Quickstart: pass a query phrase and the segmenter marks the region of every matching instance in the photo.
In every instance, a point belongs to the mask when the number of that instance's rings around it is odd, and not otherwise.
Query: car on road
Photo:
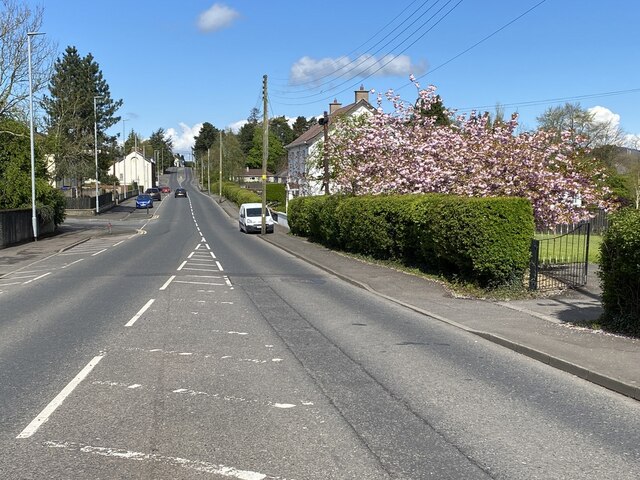
[[[177,188],[175,191],[174,196],[175,198],[180,197],[187,197],[187,193],[186,189],[182,188]]]
[[[136,197],[136,207],[137,209],[144,208],[153,208],[153,199],[150,195],[146,194],[141,194]]]
[[[239,227],[240,231],[244,231],[245,233],[258,232],[262,231],[262,203],[245,203],[240,206],[239,213]],[[265,217],[266,229],[266,233],[274,233],[274,221],[269,208],[266,208]]]
[[[162,186],[160,187],[161,193],[170,193],[171,191],[170,187],[168,186]]]
[[[146,190],[145,193],[146,194],[150,195],[154,200],[156,200],[160,201],[162,198],[160,189],[156,187],[151,187]]]

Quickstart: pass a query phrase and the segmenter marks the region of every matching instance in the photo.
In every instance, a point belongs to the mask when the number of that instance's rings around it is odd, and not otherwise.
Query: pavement
[[[598,278],[592,267],[586,288],[570,290],[551,297],[509,301],[496,301],[456,297],[439,282],[359,260],[290,234],[284,226],[276,225],[275,233],[261,237],[267,242],[350,283],[412,310],[498,344],[534,359],[629,397],[640,401],[640,340],[575,326],[583,322],[597,320],[602,311]],[[130,211],[123,207],[77,223],[71,218],[61,226],[59,234],[21,245],[0,249],[0,278],[7,273],[26,267],[38,259],[63,251],[96,236],[111,234],[110,230],[121,228]],[[213,195],[213,199],[233,219],[237,219],[238,207]]]

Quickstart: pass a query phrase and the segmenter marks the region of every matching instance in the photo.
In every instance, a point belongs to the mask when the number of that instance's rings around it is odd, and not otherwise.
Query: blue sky
[[[118,114],[125,118],[127,132],[132,128],[145,137],[160,127],[171,134],[177,150],[185,151],[204,120],[224,129],[246,119],[253,107],[261,107],[262,75],[269,75],[269,114],[288,117],[320,115],[334,98],[344,104],[353,102],[353,91],[362,84],[381,93],[393,87],[407,100],[415,100],[415,88],[407,83],[411,72],[416,75],[422,85],[435,84],[446,106],[464,111],[475,107],[494,112],[496,103],[506,105],[506,114],[518,110],[523,128],[536,128],[536,117],[551,106],[578,100],[584,108],[595,108],[600,117],[617,121],[629,135],[640,135],[640,28],[640,3],[636,0],[502,0],[404,0],[394,1],[326,0],[322,2],[237,0],[215,1],[114,0],[110,1],[64,0],[28,0],[30,4],[44,6],[43,32],[58,45],[61,54],[68,45],[74,45],[82,56],[92,52],[110,86],[112,97],[125,102]],[[348,71],[340,78],[326,76],[341,66]],[[121,122],[113,132],[123,132]],[[365,65],[370,67],[369,73],[361,73]]]

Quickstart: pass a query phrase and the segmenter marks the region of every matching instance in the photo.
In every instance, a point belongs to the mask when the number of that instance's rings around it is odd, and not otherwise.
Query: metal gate
[[[552,290],[586,285],[587,281],[589,247],[590,223],[585,222],[578,225],[564,235],[541,239],[533,239],[531,245],[531,251],[529,285],[529,290]]]

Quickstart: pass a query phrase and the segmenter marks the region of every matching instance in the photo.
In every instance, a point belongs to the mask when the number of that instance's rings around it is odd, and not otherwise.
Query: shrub
[[[266,186],[266,199],[269,204],[274,206],[274,208],[284,208],[286,201],[286,195],[285,184],[269,183]]]
[[[604,328],[617,332],[640,336],[640,210],[626,209],[612,216],[609,227],[604,235],[600,250],[600,276],[603,293],[602,300],[604,312],[601,319]]]
[[[290,204],[288,221],[293,234],[305,236],[331,247],[384,259],[394,259],[435,268],[445,273],[454,273],[476,282],[483,286],[495,286],[520,282],[529,262],[530,242],[534,232],[533,211],[528,200],[520,198],[473,198],[430,194],[424,195],[333,197],[308,197],[296,199]]]
[[[241,187],[237,184],[232,182],[225,182],[223,185],[222,192],[223,196],[238,205],[245,203],[257,203],[262,201],[259,195],[252,191]]]

